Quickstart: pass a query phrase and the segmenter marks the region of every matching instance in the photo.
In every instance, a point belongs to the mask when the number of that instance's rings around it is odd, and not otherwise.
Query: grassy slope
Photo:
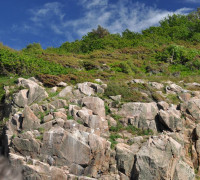
[[[108,34],[104,37],[99,38],[94,32],[90,32],[79,41],[70,43],[66,42],[58,48],[48,48],[44,51],[40,45],[35,43],[29,45],[21,51],[16,51],[0,43],[0,98],[3,94],[3,85],[10,84],[19,76],[37,76],[47,86],[53,86],[58,82],[63,81],[74,84],[74,83],[88,81],[94,81],[94,79],[99,78],[110,84],[116,82],[121,84],[122,87],[127,85],[124,83],[134,78],[147,79],[154,81],[172,80],[177,82],[183,80],[190,82],[200,82],[200,43],[199,17],[200,12],[196,12],[191,16],[181,16],[174,15],[164,20],[159,27],[151,27],[140,34],[128,31],[123,32],[121,36],[117,34]]]

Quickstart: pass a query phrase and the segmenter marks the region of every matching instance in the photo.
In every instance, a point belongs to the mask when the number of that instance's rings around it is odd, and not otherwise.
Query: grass
[[[110,126],[109,129],[111,132],[115,132],[117,133],[121,131],[126,130],[131,133],[131,134],[140,136],[141,135],[152,135],[153,133],[153,131],[151,130],[144,130],[134,127],[136,126],[129,125],[125,127],[120,121],[121,118],[123,118],[119,115],[115,114],[111,114],[111,118],[112,117],[116,120],[117,124],[116,126]]]
[[[41,135],[36,137],[36,139],[40,140],[41,142],[43,139],[43,134]]]
[[[171,103],[177,105],[181,102],[180,101],[177,95],[175,94],[169,94],[168,93],[167,98],[170,104]]]
[[[124,128],[133,135],[142,136],[146,136],[153,135],[154,134],[152,130],[150,129],[141,129],[134,127],[136,126],[129,125],[126,127]]]
[[[107,106],[109,105],[105,105],[105,111],[106,115],[109,115],[111,112],[109,107]]]
[[[17,81],[18,76],[9,76],[11,77],[5,76],[0,76],[0,100],[1,102],[3,97],[5,93],[5,92],[3,87],[6,86],[10,86],[15,85],[16,79]]]
[[[111,143],[111,148],[114,149],[114,148],[117,143],[116,139],[121,138],[122,138],[119,134],[113,133],[111,133],[110,137],[109,135],[109,140]]]
[[[77,123],[83,125],[83,122],[81,120],[77,120]]]
[[[14,139],[16,136],[16,134],[13,134],[11,138],[12,139]]]
[[[43,124],[44,122],[44,117],[49,114],[50,110],[46,110],[48,111],[40,112],[39,113],[40,123]]]
[[[45,129],[40,127],[39,129],[38,127],[38,131],[43,134],[45,130]]]

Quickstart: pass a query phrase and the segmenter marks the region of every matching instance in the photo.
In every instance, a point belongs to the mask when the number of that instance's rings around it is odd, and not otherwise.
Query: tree
[[[26,46],[27,47],[21,50],[28,53],[35,53],[37,54],[40,53],[38,54],[42,53],[43,50],[40,44],[41,43],[32,43],[34,44],[30,44]]]
[[[95,30],[94,28],[91,33],[99,38],[103,38],[108,35],[110,34],[108,30],[99,25],[98,24],[98,28]]]

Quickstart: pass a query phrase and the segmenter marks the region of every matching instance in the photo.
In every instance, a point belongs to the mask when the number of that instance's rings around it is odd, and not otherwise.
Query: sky
[[[12,48],[19,50],[31,43],[40,43],[43,48],[52,47],[58,47],[63,43],[67,41],[71,42],[81,38],[93,29],[96,29],[98,25],[100,25],[107,29],[112,33],[120,33],[127,29],[135,32],[139,32],[151,26],[155,26],[159,24],[159,21],[171,14],[186,14],[197,9],[200,5],[200,0],[2,0],[0,6],[0,42]]]

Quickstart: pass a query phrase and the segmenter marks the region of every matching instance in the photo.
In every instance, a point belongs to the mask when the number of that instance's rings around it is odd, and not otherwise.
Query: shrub
[[[130,86],[124,83],[118,82],[109,82],[108,85],[107,89],[106,89],[104,94],[106,97],[120,95],[122,96],[122,101],[127,102],[137,102],[141,101],[142,102],[147,101],[146,97],[139,91],[133,87],[132,88],[130,84]]]

